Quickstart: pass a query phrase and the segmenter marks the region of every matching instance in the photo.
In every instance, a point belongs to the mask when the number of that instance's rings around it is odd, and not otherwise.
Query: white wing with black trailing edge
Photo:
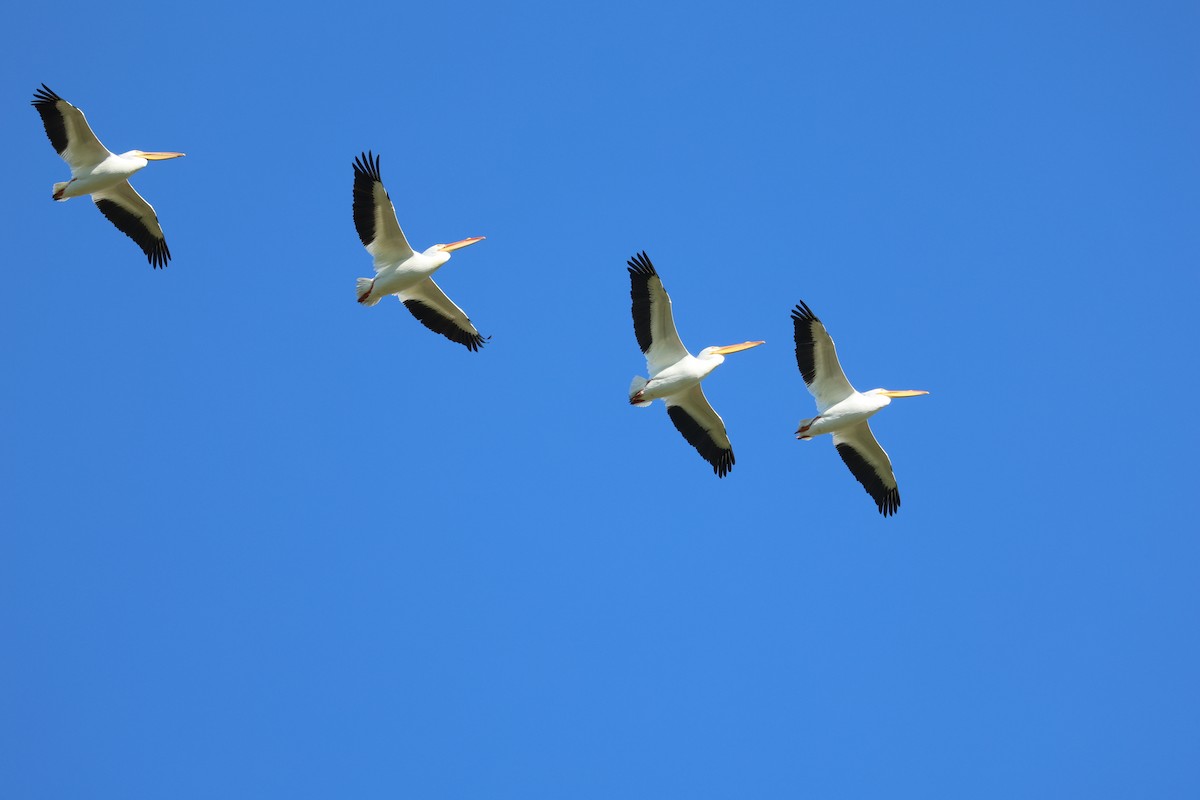
[[[815,399],[819,414],[823,412],[856,392],[847,379],[838,360],[834,343],[823,324],[804,302],[800,302],[790,314],[793,321],[797,364],[808,389]]]
[[[414,286],[399,293],[398,297],[418,321],[431,330],[444,336],[452,341],[463,345],[473,352],[478,350],[490,337],[483,337],[465,314],[429,277]]]
[[[399,224],[393,205],[384,187],[379,168],[380,158],[369,151],[354,159],[353,218],[360,239],[367,250],[374,258],[376,272],[389,265],[402,262],[414,254]]]
[[[36,91],[32,104],[41,116],[45,130],[54,148],[71,168],[73,177],[97,165],[111,155],[110,151],[100,142],[89,126],[82,111],[57,95],[43,83],[42,88]]]
[[[685,391],[664,398],[669,416],[675,426],[683,436],[713,468],[718,477],[725,477],[735,463],[733,451],[722,419],[713,408],[705,396],[700,385],[696,384]]]
[[[650,378],[690,354],[679,337],[674,323],[670,298],[646,253],[642,252],[627,262],[631,283],[632,314],[636,336],[639,346],[646,358]]]
[[[834,444],[842,460],[876,503],[879,510],[885,517],[895,514],[901,504],[898,488],[889,457],[876,440],[866,421],[833,433]]]
[[[126,180],[114,187],[93,193],[92,198],[100,212],[121,231],[131,238],[143,251],[154,268],[165,267],[171,256],[156,214],[152,206],[134,190]]]

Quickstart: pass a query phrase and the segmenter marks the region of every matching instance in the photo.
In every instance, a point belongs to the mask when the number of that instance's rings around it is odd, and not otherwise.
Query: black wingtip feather
[[[485,337],[479,334],[464,330],[426,304],[419,300],[403,300],[404,304],[417,320],[431,330],[446,337],[450,340],[466,347],[473,352],[477,352],[491,337]]]
[[[900,506],[898,487],[888,488],[868,462],[850,445],[839,443],[836,448],[841,458],[854,476],[876,503],[880,514],[886,517],[896,514]]]
[[[40,89],[35,90],[34,99],[31,103],[33,105],[52,104],[63,99],[43,83]]]
[[[815,341],[813,334],[813,326],[821,324],[819,319],[804,302],[800,301],[791,312],[794,329],[795,352],[798,367],[806,384],[811,386],[815,379],[815,359],[814,355]]]
[[[725,477],[736,463],[732,449],[722,449],[714,442],[705,429],[680,406],[667,406],[668,415],[677,429],[683,436],[712,467],[715,474],[720,478]]]
[[[792,318],[794,321],[810,323],[811,322],[820,322],[820,320],[811,310],[804,301],[800,301],[794,308],[791,313]]]
[[[373,242],[376,234],[375,225],[375,207],[374,184],[379,183],[382,187],[382,179],[380,171],[380,157],[369,150],[355,158],[353,165],[354,173],[352,208],[354,224],[363,245],[368,246]]]
[[[140,218],[115,202],[102,198],[94,199],[95,204],[102,214],[119,230],[126,234],[142,249],[153,268],[165,268],[171,257],[165,238],[159,238],[153,235]]]
[[[165,268],[171,258],[171,255],[165,239],[157,240],[157,243],[152,253],[147,253],[149,263],[155,268]]]
[[[63,99],[43,83],[41,89],[35,91],[34,98],[31,103],[41,116],[46,133],[57,153],[61,154],[67,149],[68,143],[65,121],[56,104]]]
[[[628,270],[631,275],[636,275],[648,277],[657,274],[653,265],[644,250],[640,253],[634,255],[631,259],[627,261]]]
[[[380,157],[373,154],[373,151],[367,151],[360,154],[354,161],[354,168],[356,176],[362,174],[373,180],[382,182],[380,171]]]
[[[651,279],[657,277],[657,272],[644,250],[643,251],[627,261],[631,284],[632,317],[637,341],[642,352],[647,354],[652,344],[652,314],[649,284]]]

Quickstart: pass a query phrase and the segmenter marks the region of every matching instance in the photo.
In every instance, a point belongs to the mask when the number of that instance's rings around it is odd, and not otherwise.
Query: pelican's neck
[[[719,354],[702,352],[696,359],[701,371],[701,377],[707,376],[725,361],[725,356]]]
[[[877,388],[864,393],[864,396],[870,398],[873,403],[880,409],[887,406],[892,402],[892,398],[883,393],[887,390],[881,388]]]
[[[425,250],[422,254],[432,262],[435,268],[439,268],[450,260],[452,254],[445,251],[436,245]]]
[[[119,154],[120,161],[122,165],[121,170],[131,174],[144,168],[148,165],[149,161],[141,156],[141,151],[135,150]]]

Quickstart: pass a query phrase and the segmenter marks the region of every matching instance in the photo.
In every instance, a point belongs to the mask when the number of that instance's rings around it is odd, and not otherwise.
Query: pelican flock
[[[649,407],[657,398],[664,401],[670,421],[722,479],[729,474],[736,461],[724,423],[705,396],[700,383],[731,354],[762,345],[763,341],[706,347],[694,357],[682,343],[675,326],[670,298],[644,250],[627,261],[635,337],[647,363],[648,377],[634,376],[627,397],[632,406]],[[463,311],[433,282],[432,275],[449,261],[453,252],[485,239],[472,237],[414,252],[401,229],[380,173],[380,157],[367,150],[353,161],[352,219],[360,239],[374,261],[375,277],[356,279],[357,302],[369,307],[394,294],[423,326],[474,352],[487,342]],[[874,389],[860,394],[847,380],[826,327],[803,301],[792,310],[797,366],[816,403],[818,415],[801,420],[795,434],[802,441],[829,433],[840,457],[886,517],[897,513],[900,497],[890,459],[875,438],[867,420],[896,398],[924,395],[927,391]],[[183,153],[133,150],[117,155],[106,149],[91,130],[82,111],[42,84],[32,99],[51,144],[71,169],[71,179],[53,185],[52,197],[56,202],[90,194],[99,211],[141,248],[154,268],[165,267],[171,256],[155,211],[127,181],[151,161],[182,157]]]
[[[380,157],[368,151],[354,160],[353,219],[361,241],[374,260],[375,278],[357,278],[357,301],[366,306],[372,306],[388,295],[396,294],[417,320],[433,331],[476,352],[486,341],[462,310],[450,300],[430,276],[448,262],[453,251],[480,242],[486,237],[472,237],[447,244],[436,244],[420,253],[414,252],[400,227],[390,198],[384,187],[379,169]]]
[[[61,201],[90,194],[95,204],[104,216],[141,248],[154,268],[165,267],[171,256],[154,209],[128,182],[128,178],[152,161],[182,157],[185,153],[132,150],[116,155],[103,145],[91,130],[82,111],[43,85],[35,93],[32,104],[41,116],[46,133],[56,151],[71,168],[71,180],[53,184],[52,200]]]
[[[706,347],[693,357],[683,344],[675,328],[670,299],[652,263],[644,251],[627,262],[631,285],[632,313],[636,339],[646,359],[649,378],[634,376],[629,391],[629,403],[634,406],[649,407],[655,399],[663,399],[672,422],[682,435],[712,467],[717,477],[726,477],[736,461],[723,421],[704,395],[700,382],[725,360],[725,355],[762,345],[764,341],[749,341],[738,344]]]
[[[806,386],[816,401],[818,416],[801,420],[795,435],[803,441],[824,434],[832,434],[834,444],[844,463],[876,503],[880,513],[886,517],[895,514],[900,505],[900,496],[890,460],[875,438],[868,423],[869,418],[888,405],[895,398],[925,395],[928,391],[873,389],[864,393],[857,392],[847,379],[839,363],[833,341],[822,323],[802,300],[791,313],[794,329],[795,351],[798,366]]]

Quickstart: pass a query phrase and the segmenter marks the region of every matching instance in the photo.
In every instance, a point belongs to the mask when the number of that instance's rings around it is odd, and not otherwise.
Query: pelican
[[[129,184],[128,178],[151,162],[185,156],[178,152],[151,152],[133,150],[120,154],[111,153],[98,139],[89,127],[83,112],[42,84],[31,102],[41,116],[47,135],[55,149],[70,167],[72,176],[69,181],[54,183],[52,197],[56,202],[90,194],[99,211],[141,248],[154,268],[165,267],[171,256],[154,210]]]
[[[451,301],[430,277],[449,260],[452,252],[483,240],[486,237],[472,237],[448,244],[436,244],[419,254],[413,251],[398,223],[394,208],[384,187],[379,168],[380,158],[369,151],[354,160],[353,213],[355,225],[362,243],[374,259],[375,278],[357,278],[357,301],[366,306],[373,306],[386,296],[395,294],[422,325],[475,352],[491,337],[483,337],[460,308]]]
[[[663,399],[672,422],[687,441],[711,464],[716,475],[724,478],[736,462],[722,419],[709,404],[700,385],[701,380],[723,363],[726,355],[761,345],[764,341],[751,341],[720,347],[708,346],[693,357],[681,341],[674,324],[670,299],[651,262],[644,251],[627,262],[631,283],[632,314],[636,338],[646,360],[650,379],[634,376],[629,391],[629,403],[634,406],[649,407],[655,399]]]
[[[806,440],[829,432],[842,460],[876,503],[880,513],[886,517],[895,514],[901,504],[898,488],[889,458],[874,437],[868,423],[869,418],[892,402],[892,398],[926,395],[928,391],[874,389],[864,393],[857,392],[847,379],[838,361],[834,343],[824,326],[802,300],[792,311],[797,363],[806,385],[816,402],[819,415],[801,421],[796,432],[797,439]]]

